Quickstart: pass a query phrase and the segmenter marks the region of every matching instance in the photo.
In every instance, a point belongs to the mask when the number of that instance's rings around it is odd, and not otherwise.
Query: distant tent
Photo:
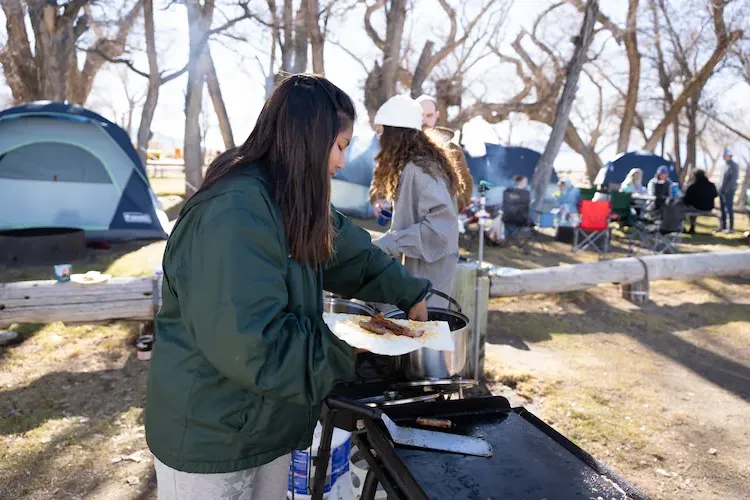
[[[496,205],[502,203],[502,194],[505,188],[511,186],[513,177],[520,175],[526,176],[530,182],[541,154],[533,150],[523,147],[506,147],[495,144],[485,143],[486,152],[484,156],[472,156],[466,152],[467,163],[475,183],[475,192],[479,181],[484,180],[490,182],[495,186],[487,193],[487,204]],[[551,181],[548,191],[548,196],[552,196],[559,178],[553,169]]]
[[[595,186],[606,186],[610,184],[621,184],[625,179],[629,171],[634,168],[640,168],[643,172],[643,184],[646,185],[650,179],[654,177],[659,166],[667,166],[669,169],[669,178],[674,182],[681,182],[673,163],[669,160],[650,152],[638,151],[621,154],[613,160],[607,163],[599,172],[594,182]]]
[[[355,136],[345,154],[345,168],[337,172],[332,181],[332,204],[343,213],[349,216],[363,218],[368,218],[372,216],[372,207],[369,201],[369,190],[375,165],[375,157],[378,153],[380,148],[377,136],[370,137]]]
[[[124,130],[96,113],[77,106],[56,102],[36,102],[0,111],[0,230],[39,228],[76,228],[85,230],[87,239],[113,241],[166,238],[169,222],[149,184],[144,167]]]

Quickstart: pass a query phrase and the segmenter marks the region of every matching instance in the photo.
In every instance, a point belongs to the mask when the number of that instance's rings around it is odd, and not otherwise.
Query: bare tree
[[[592,41],[595,22],[598,9],[598,0],[587,0],[580,34],[575,38],[573,54],[567,66],[565,77],[565,83],[557,105],[550,138],[537,164],[531,183],[535,197],[536,203],[541,202],[552,175],[554,160],[558,153],[568,127],[570,111],[576,96],[577,87],[580,73],[587,58],[587,53]]]
[[[460,15],[448,0],[435,0],[437,4],[448,19],[449,33],[437,48],[435,41],[428,39],[422,48],[416,61],[410,61],[405,55],[413,50],[404,36],[404,28],[410,9],[406,0],[378,0],[365,8],[365,30],[377,49],[382,53],[382,59],[374,62],[371,66],[361,63],[366,68],[368,73],[365,83],[365,106],[372,121],[379,106],[396,93],[398,85],[410,90],[413,98],[423,94],[425,83],[432,77],[441,118],[441,125],[447,125],[449,120],[447,109],[451,106],[460,106],[464,88],[463,75],[480,59],[487,56],[489,51],[475,56],[475,48],[485,46],[483,35],[487,34],[487,27],[492,25],[495,18],[493,8],[499,6],[507,7],[509,3],[502,0],[485,0],[469,18]],[[371,17],[381,10],[385,10],[386,24],[384,38],[374,27]],[[436,69],[445,65],[445,69],[439,77]],[[349,52],[354,57],[361,61],[357,56]]]
[[[624,100],[622,115],[617,143],[617,153],[624,153],[629,149],[631,134],[636,122],[637,114],[638,95],[641,72],[641,55],[638,48],[637,27],[639,0],[628,0],[628,8],[626,25],[624,29],[619,26],[601,11],[597,12],[597,20],[604,28],[610,32],[618,44],[624,44],[628,62],[628,83],[626,91],[620,91]],[[567,0],[583,12],[585,8],[584,0]]]
[[[652,132],[644,147],[648,150],[653,151],[664,136],[669,128],[678,118],[680,113],[697,91],[703,87],[708,79],[712,75],[715,68],[723,59],[733,44],[743,36],[743,30],[728,31],[724,18],[724,11],[727,1],[711,1],[711,11],[716,43],[710,56],[684,84],[682,90],[669,107],[665,115]],[[653,4],[657,0],[651,0]]]
[[[566,63],[561,55],[553,49],[552,45],[541,39],[538,33],[541,25],[549,15],[564,6],[566,2],[562,1],[551,5],[538,16],[530,33],[522,29],[511,44],[514,54],[510,55],[501,50],[499,41],[495,40],[488,45],[490,49],[500,62],[514,68],[516,77],[522,85],[519,91],[501,102],[497,102],[481,97],[461,109],[450,123],[457,127],[479,115],[491,125],[507,120],[510,113],[523,113],[531,120],[553,126],[556,115],[556,104],[566,77]],[[581,134],[575,124],[569,121],[564,131],[564,141],[585,159],[587,175],[592,179],[603,166],[597,150],[597,142],[602,135],[601,128],[604,120],[596,120],[597,124],[587,141]],[[589,63],[599,57],[595,54],[586,58]],[[590,80],[597,85],[595,77]],[[600,99],[599,106],[604,105]]]
[[[108,58],[118,57],[124,53],[126,40],[140,13],[141,7],[140,1],[125,7],[117,19],[105,21],[115,27],[112,34],[105,34],[103,26],[105,20],[94,19],[86,12],[90,0],[73,0],[59,5],[56,0],[0,0],[6,19],[7,43],[0,51],[0,59],[6,79],[16,103],[38,100],[68,100],[76,104],[83,104],[91,91],[94,78]],[[81,48],[87,53],[82,65],[78,59],[79,43],[84,39],[84,35],[91,27],[96,28],[93,43]],[[27,26],[31,27],[32,33],[27,32]]]

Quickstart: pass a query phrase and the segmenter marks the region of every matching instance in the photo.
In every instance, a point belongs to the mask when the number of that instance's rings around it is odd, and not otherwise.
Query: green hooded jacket
[[[260,466],[294,450],[309,446],[322,401],[337,382],[354,377],[354,349],[336,338],[322,320],[322,290],[367,301],[391,303],[406,311],[425,297],[430,287],[429,281],[412,278],[401,265],[371,244],[370,235],[334,210],[335,257],[320,270],[289,259],[280,212],[269,192],[269,181],[258,167],[250,166],[189,199],[167,243],[163,263],[162,307],[156,318],[156,339],[149,374],[145,422],[147,443],[156,457],[169,467],[189,473],[226,473]]]

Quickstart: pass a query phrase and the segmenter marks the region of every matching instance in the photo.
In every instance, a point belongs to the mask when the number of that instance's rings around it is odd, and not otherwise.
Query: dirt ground
[[[750,279],[712,280],[689,282],[657,282],[650,290],[652,302],[640,309],[621,298],[616,286],[600,287],[590,292],[493,300],[490,307],[486,370],[490,379],[497,381],[493,392],[508,395],[509,390],[513,404],[526,407],[654,498],[728,499],[750,498],[750,322]]]
[[[750,278],[655,283],[651,290],[652,302],[640,309],[623,300],[614,286],[604,286],[581,293],[493,300],[489,312],[487,375],[493,382],[493,390],[534,411],[554,427],[655,498],[725,499],[750,497],[750,327]],[[0,349],[0,499],[155,499],[153,460],[146,447],[143,424],[144,394],[148,363],[136,360],[134,345],[139,325],[118,322],[108,325],[67,326],[62,324],[14,326],[22,341]],[[92,251],[89,257],[73,264],[76,272],[94,269],[121,276],[146,275],[159,263],[164,242],[144,245],[133,244]],[[588,253],[571,256],[568,246],[547,240],[544,248],[526,256],[514,249],[489,249],[485,259],[499,266],[532,267],[597,259]],[[688,242],[684,251],[741,249],[739,236],[714,238],[705,235]],[[44,268],[0,269],[2,281],[48,278],[49,269]],[[466,240],[466,253],[473,252],[473,242]]]

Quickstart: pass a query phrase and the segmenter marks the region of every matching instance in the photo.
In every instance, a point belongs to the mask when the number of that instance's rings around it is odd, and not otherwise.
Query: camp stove
[[[483,383],[459,378],[410,381],[385,357],[366,353],[358,356],[356,380],[337,385],[324,403],[321,415],[322,432],[315,462],[315,475],[312,481],[312,500],[322,500],[334,427],[349,431],[365,474],[361,484],[360,500],[373,500],[383,495],[396,500],[420,500],[444,498],[447,491],[453,498],[502,499],[537,498],[572,498],[643,499],[648,498],[635,487],[524,408],[511,406],[506,398],[491,395]],[[432,449],[405,443],[392,433],[394,423],[403,430],[420,429],[445,433],[447,441],[457,443],[456,447]],[[465,439],[479,440],[490,446],[490,456],[473,455],[457,441]],[[450,427],[425,427],[426,421],[450,423]]]

